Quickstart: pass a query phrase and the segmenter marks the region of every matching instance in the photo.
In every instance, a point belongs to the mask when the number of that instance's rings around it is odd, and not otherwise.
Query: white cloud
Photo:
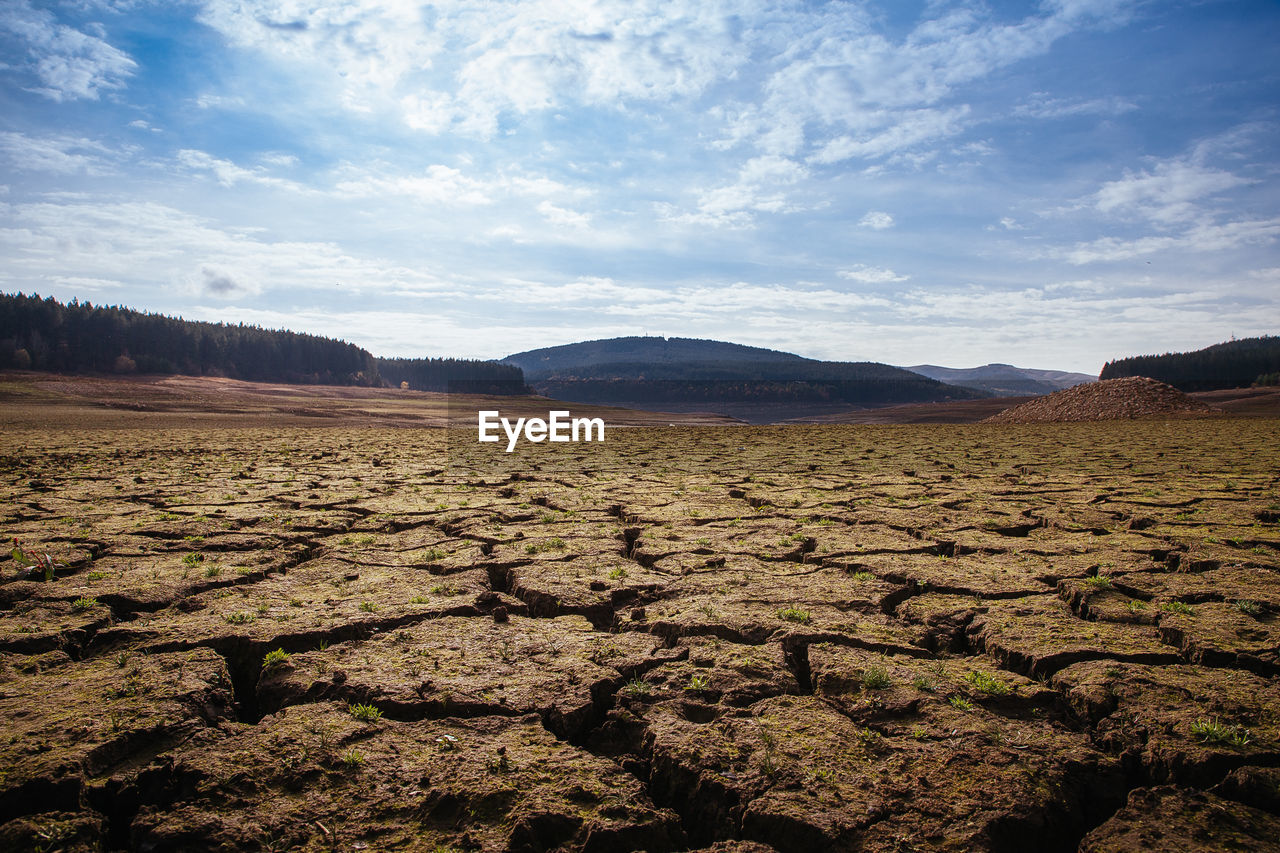
[[[230,161],[214,157],[206,152],[190,149],[183,149],[178,152],[177,161],[182,165],[194,171],[211,173],[222,186],[230,188],[240,183],[259,184],[297,192],[305,192],[306,188],[301,184],[269,175],[262,169],[247,169],[239,166]]]
[[[211,293],[219,296],[316,290],[331,294],[340,286],[345,294],[412,287],[424,292],[446,288],[441,280],[419,268],[352,253],[330,242],[269,240],[251,231],[227,228],[168,206],[152,203],[46,203],[11,204],[8,227],[0,228],[0,255],[8,258],[7,269],[12,279],[34,283],[49,279],[78,277],[126,282],[133,287],[168,293],[176,285],[192,293]]]
[[[837,271],[839,276],[846,279],[863,283],[874,284],[901,282],[909,280],[909,276],[898,274],[890,269],[859,264],[849,269]]]
[[[1126,174],[1124,178],[1106,183],[1093,197],[1094,206],[1101,212],[1111,214],[1135,215],[1162,224],[1182,223],[1200,218],[1203,212],[1198,201],[1253,182],[1228,172],[1184,160],[1172,160],[1159,163],[1150,171]]]
[[[579,212],[557,206],[548,201],[544,200],[537,205],[537,211],[551,224],[557,226],[581,229],[587,228],[590,223],[590,217]]]
[[[1069,249],[1055,250],[1049,254],[1077,265],[1098,262],[1123,260],[1165,253],[1208,253],[1234,250],[1251,245],[1267,245],[1280,238],[1280,218],[1259,220],[1240,220],[1220,224],[1204,223],[1196,224],[1180,234],[1172,236],[1148,236],[1129,239],[1110,237],[1079,243]]]
[[[101,143],[89,139],[64,136],[57,136],[34,138],[21,133],[0,132],[0,152],[16,170],[68,175],[73,174],[104,175],[114,171],[111,161],[115,159],[115,153]]]
[[[1056,119],[1088,115],[1117,116],[1139,109],[1138,105],[1133,102],[1117,96],[1089,99],[1074,99],[1054,98],[1043,92],[1036,92],[1026,102],[1013,108],[1013,115],[1042,119]]]
[[[869,211],[857,222],[858,226],[875,230],[884,230],[892,227],[896,224],[893,216],[885,212],[879,211]]]
[[[285,63],[324,70],[345,108],[362,113],[379,107],[396,110],[410,127],[434,133],[450,130],[480,137],[494,136],[504,115],[515,116],[577,104],[608,108],[694,97],[747,61],[750,51],[735,37],[733,16],[747,12],[734,2],[633,2],[622,0],[582,3],[541,0],[504,4],[479,4],[456,0],[426,6],[401,0],[370,0],[357,4],[336,1],[303,4],[293,0],[206,0],[200,19],[236,43]]]
[[[7,32],[23,44],[27,53],[19,67],[35,75],[42,84],[31,90],[57,102],[81,99],[98,99],[101,93],[124,88],[126,79],[134,73],[137,64],[126,54],[100,38],[59,23],[51,10],[33,8],[29,0],[17,0],[0,7],[0,32]]]
[[[699,192],[696,212],[679,212],[676,207],[668,203],[659,203],[656,208],[661,219],[681,224],[718,227],[734,229],[748,228],[754,225],[756,213],[790,213],[806,208],[788,197],[788,188],[809,178],[809,172],[804,166],[789,159],[772,155],[766,155],[750,159],[740,167],[736,180],[732,183]]]

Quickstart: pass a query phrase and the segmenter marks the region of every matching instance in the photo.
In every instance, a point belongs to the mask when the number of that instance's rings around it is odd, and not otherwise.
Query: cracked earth
[[[1276,850],[1280,833],[1280,487],[1276,420],[993,426],[849,426],[614,429],[606,442],[486,466],[446,443],[445,430],[17,427],[0,435],[0,532],[58,563],[49,582],[12,557],[0,561],[0,850],[810,851]]]

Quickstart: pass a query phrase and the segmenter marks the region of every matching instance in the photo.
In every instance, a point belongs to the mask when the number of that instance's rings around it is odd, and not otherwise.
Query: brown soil
[[[1204,415],[1222,411],[1193,398],[1164,383],[1145,377],[1129,377],[1080,385],[1027,401],[985,419],[984,423],[1039,423],[1144,419]]]
[[[50,582],[0,555],[0,850],[153,851],[771,851],[1276,850],[1280,810],[1280,480],[1274,464],[1280,421],[1230,418],[1038,425],[802,426],[617,430],[604,444],[518,458],[501,474],[450,446],[456,430],[276,425],[257,397],[230,403],[232,427],[182,421],[190,412],[130,412],[26,394],[0,437],[0,534],[57,561]]]

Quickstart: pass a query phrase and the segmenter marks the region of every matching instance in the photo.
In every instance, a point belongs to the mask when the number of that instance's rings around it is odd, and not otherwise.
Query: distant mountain
[[[561,400],[671,411],[717,411],[754,422],[768,422],[856,408],[941,400],[963,400],[989,396],[988,392],[949,385],[901,368],[875,362],[827,362],[778,351],[723,342],[681,338],[633,337],[594,341],[530,351],[509,356],[501,362],[522,368],[527,382],[538,393]]]
[[[947,383],[985,391],[995,396],[1022,396],[1047,394],[1086,383],[1097,381],[1097,377],[1074,372],[1021,368],[999,362],[978,367],[964,369],[943,367],[932,365],[920,365],[904,368],[913,372]]]
[[[814,362],[798,355],[762,348],[709,340],[646,336],[596,340],[532,350],[511,355],[499,361],[521,367],[527,380],[561,373],[572,368],[597,367],[604,364],[637,365],[678,364],[692,362]]]
[[[1120,359],[1107,363],[1103,368],[1099,378],[1108,379],[1135,376],[1146,376],[1169,384],[1185,392],[1204,391],[1280,384],[1280,336],[1263,336],[1225,342],[1190,352],[1140,356]]]

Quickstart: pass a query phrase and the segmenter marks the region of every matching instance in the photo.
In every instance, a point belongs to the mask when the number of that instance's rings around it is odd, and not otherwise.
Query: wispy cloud
[[[31,90],[57,102],[81,99],[98,99],[102,93],[124,88],[125,81],[137,68],[136,62],[125,53],[102,39],[60,23],[51,10],[33,8],[29,0],[16,0],[0,6],[0,30],[11,43],[21,46],[10,55],[18,57],[18,66],[40,82]]]

